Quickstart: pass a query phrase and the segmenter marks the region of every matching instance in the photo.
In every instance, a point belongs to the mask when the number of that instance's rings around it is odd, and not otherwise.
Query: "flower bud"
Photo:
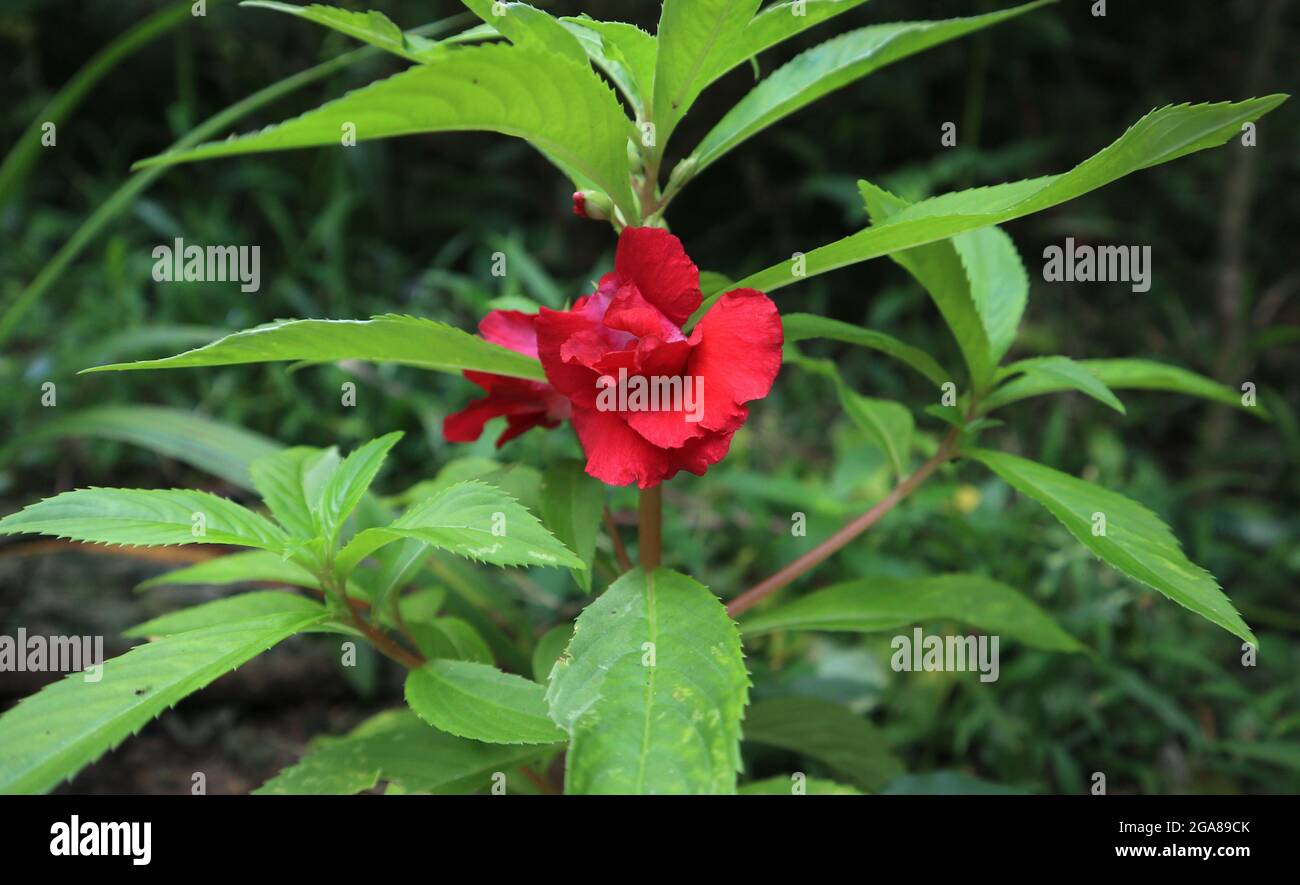
[[[698,159],[692,155],[681,160],[674,168],[670,176],[667,189],[668,192],[674,193],[691,180],[698,168]]]
[[[573,198],[573,211],[576,216],[597,220],[608,220],[611,216],[613,207],[610,198],[602,192],[594,190],[574,191]]]

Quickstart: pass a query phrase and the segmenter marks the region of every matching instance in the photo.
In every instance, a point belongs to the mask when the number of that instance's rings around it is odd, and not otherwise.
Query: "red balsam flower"
[[[540,358],[550,385],[468,371],[465,375],[488,391],[488,397],[447,418],[443,431],[450,441],[476,440],[488,418],[506,414],[508,426],[497,445],[538,424],[553,428],[565,417],[571,417],[587,458],[587,473],[609,484],[650,488],[684,470],[699,475],[727,454],[732,437],[749,416],[745,402],[766,396],[780,368],[783,333],[776,307],[765,294],[748,288],[725,293],[686,336],[681,327],[702,302],[698,271],[675,236],[659,228],[626,228],[620,236],[613,273],[603,276],[595,292],[578,300],[570,311],[541,310],[537,316],[496,310],[479,325],[485,339]],[[650,388],[663,393],[650,398],[636,393]]]

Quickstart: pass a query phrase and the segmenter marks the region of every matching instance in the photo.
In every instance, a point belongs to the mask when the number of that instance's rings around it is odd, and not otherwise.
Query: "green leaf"
[[[653,120],[657,128],[655,151],[660,154],[680,119],[685,115],[700,93],[713,80],[713,73],[733,55],[733,46],[754,15],[760,0],[664,0],[657,30],[658,51],[654,81]]]
[[[462,661],[439,660],[430,662],[408,674],[405,685],[405,697],[408,704],[422,719],[438,729],[467,739],[499,744],[538,744],[563,742],[565,735],[548,717],[544,686],[484,664]]]
[[[1257,415],[1266,420],[1270,419],[1268,411],[1263,405],[1248,407],[1243,404],[1240,392],[1196,373],[1172,365],[1140,359],[1077,360],[1077,365],[1083,367],[1109,388],[1169,391],[1195,396],[1234,407]],[[987,409],[998,408],[1023,399],[1073,388],[1064,379],[1040,373],[1015,378],[1000,387],[984,401]]]
[[[591,591],[591,568],[604,506],[604,487],[600,482],[587,475],[581,462],[573,460],[558,462],[544,473],[542,492],[542,515],[545,526],[561,543],[575,552],[586,568],[571,570],[573,577],[584,592]]]
[[[383,464],[389,451],[404,435],[400,430],[370,441],[352,451],[332,473],[325,482],[320,498],[320,507],[313,511],[317,531],[332,541],[336,537],[340,528],[363,498]]]
[[[138,646],[121,656],[104,662],[98,682],[89,682],[82,673],[72,674],[18,703],[0,719],[0,793],[44,793],[122,741],[178,701],[288,637],[317,623],[321,614],[281,613],[189,631]]]
[[[279,450],[279,444],[267,437],[182,410],[140,405],[126,405],[88,409],[57,419],[35,430],[30,438],[39,439],[92,436],[130,443],[178,460],[246,489],[253,488],[248,466],[251,462]]]
[[[988,466],[1013,488],[1044,505],[1078,540],[1113,567],[1256,646],[1258,642],[1212,575],[1187,559],[1173,533],[1153,512],[1128,498],[1033,461],[1008,454],[986,450],[973,450],[963,454]],[[1103,514],[1105,534],[1094,534],[1095,514]]]
[[[652,93],[657,55],[656,37],[628,23],[598,21],[583,15],[578,17],[567,17],[561,20],[577,38],[590,59],[611,78],[631,104],[638,117],[644,118]]]
[[[552,670],[569,645],[574,631],[574,626],[571,622],[554,626],[539,638],[534,648],[532,658],[532,669],[535,680],[548,684]]]
[[[705,137],[693,153],[702,171],[736,146],[772,124],[830,93],[907,56],[1002,22],[1038,8],[1051,0],[1039,0],[1033,3],[968,18],[876,25],[848,32],[825,42],[799,55],[767,77],[733,107]],[[741,53],[748,42],[742,38],[732,43]]]
[[[754,614],[739,625],[743,635],[759,635],[779,630],[816,631],[879,632],[895,630],[928,621],[954,620],[985,633],[1007,636],[1041,649],[1068,652],[1084,651],[1084,646],[1060,627],[1047,613],[1023,594],[998,581],[971,573],[907,578],[872,577],[848,582],[820,590],[788,603]]]
[[[896,402],[862,396],[851,389],[843,380],[833,362],[829,360],[808,358],[787,349],[786,360],[830,379],[835,385],[841,406],[850,419],[874,441],[886,455],[895,473],[900,479],[907,474],[908,460],[914,428],[914,420],[910,411]]]
[[[1006,368],[1006,374],[1021,373],[1026,378],[1042,378],[1047,380],[1033,383],[1043,383],[1053,386],[1060,385],[1059,389],[1073,389],[1095,399],[1122,414],[1126,414],[1126,409],[1109,387],[1084,365],[1065,356],[1049,356],[1018,361]],[[984,402],[985,411],[990,411],[1008,403],[1002,388],[993,392]]]
[[[552,746],[488,744],[459,738],[425,724],[410,710],[384,712],[360,725],[346,737],[319,741],[315,750],[253,792],[257,794],[348,794],[371,788],[381,780],[401,787],[408,792],[447,794],[486,791],[492,787],[494,774],[534,760],[555,750]]]
[[[748,679],[736,629],[716,595],[684,575],[662,569],[648,573],[636,568],[622,576],[580,614],[567,653],[553,668],[547,695],[551,716],[571,737],[566,770],[566,792],[577,794],[713,794],[734,792],[739,761],[740,720],[748,695]]]
[[[709,79],[712,82],[762,52],[826,20],[861,5],[867,0],[785,0],[768,6],[751,19],[728,49],[718,60]]]
[[[745,741],[773,746],[799,753],[822,763],[863,789],[876,793],[888,781],[903,772],[903,766],[891,752],[883,736],[869,721],[830,701],[813,697],[781,697],[754,703],[745,716]]]
[[[366,320],[292,320],[270,323],[229,335],[203,347],[165,358],[99,366],[82,371],[90,372],[211,366],[298,360],[325,362],[352,360],[407,365],[430,370],[459,373],[466,369],[534,380],[545,380],[544,371],[536,360],[437,321],[397,315],[385,315]]]
[[[956,235],[950,242],[957,251],[966,274],[970,295],[989,342],[992,360],[996,363],[1001,360],[1013,344],[1028,299],[1029,281],[1023,262],[1011,237],[998,227],[991,226]]]
[[[0,534],[36,533],[78,541],[129,546],[157,546],[198,543],[239,545],[279,551],[283,549],[287,540],[281,530],[266,519],[234,502],[208,493],[190,490],[152,490],[88,488],[66,492],[31,505],[0,520]]]
[[[739,795],[795,795],[796,783],[795,777],[778,775],[770,778],[741,785],[738,790]],[[801,777],[798,787],[807,795],[864,795],[861,791],[853,787],[837,783],[828,779]]]
[[[461,0],[464,4],[486,23],[492,26],[513,44],[545,50],[555,53],[569,60],[587,66],[587,56],[576,37],[557,20],[545,12],[523,2],[501,2],[497,0]],[[495,12],[499,8],[504,11],[499,15]]]
[[[221,556],[162,574],[139,584],[137,589],[142,590],[171,585],[222,585],[243,582],[273,582],[314,589],[319,586],[319,582],[306,568],[286,559],[279,553],[256,550]]]
[[[1227,142],[1239,134],[1243,123],[1259,119],[1289,97],[1278,94],[1238,102],[1170,106],[1150,112],[1110,146],[1064,174],[954,192],[917,202],[886,220],[850,236],[811,251],[804,256],[804,274],[796,276],[793,258],[746,277],[736,285],[768,292],[812,276],[891,253],[950,238],[956,234],[1010,221],[1069,201],[1131,173]],[[722,293],[710,293],[695,315],[700,317]]]
[[[886,334],[828,318],[810,314],[795,313],[783,315],[782,320],[786,343],[791,343],[818,338],[840,341],[866,347],[889,355],[919,372],[939,387],[952,379],[951,375],[925,351],[902,342]]]
[[[241,6],[268,9],[283,12],[319,24],[365,43],[415,62],[423,63],[432,59],[438,50],[437,43],[421,36],[406,33],[381,12],[374,10],[362,12],[349,10],[318,4],[300,6],[269,0],[242,0]]]
[[[317,530],[315,516],[321,505],[321,495],[327,481],[338,468],[341,460],[337,448],[321,449],[309,447],[292,447],[261,458],[250,465],[249,470],[255,488],[275,518],[295,539],[314,539],[322,534]]]
[[[489,665],[493,664],[494,656],[490,647],[472,625],[460,618],[444,616],[422,623],[409,623],[409,628],[415,638],[419,649],[428,659],[443,659],[472,662]]]
[[[569,62],[549,51],[528,46],[490,44],[443,51],[428,62],[362,88],[300,116],[253,133],[147,159],[136,164],[135,169],[218,157],[313,146],[340,146],[344,124],[354,124],[357,141],[412,134],[448,131],[487,130],[525,139],[563,168],[575,170],[609,195],[630,221],[638,220],[627,174],[626,142],[633,130],[614,93],[588,65]]]
[[[472,481],[458,484],[409,509],[389,526],[367,529],[357,534],[339,553],[336,559],[338,573],[345,577],[366,557],[387,544],[406,538],[411,538],[474,560],[505,566],[529,565],[583,567],[583,562],[546,530],[533,515],[506,493],[480,482]]]
[[[281,591],[254,591],[211,601],[179,610],[139,624],[125,631],[123,635],[130,638],[160,637],[273,615],[317,616],[322,621],[328,613],[320,603],[293,593]]]

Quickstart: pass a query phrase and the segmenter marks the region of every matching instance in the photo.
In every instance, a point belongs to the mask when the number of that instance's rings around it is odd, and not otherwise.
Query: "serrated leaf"
[[[551,15],[528,4],[520,2],[502,2],[498,0],[462,0],[463,4],[514,44],[546,50],[557,54],[571,61],[586,65],[587,57],[575,36]]]
[[[304,446],[285,449],[259,459],[250,464],[248,470],[254,487],[275,518],[291,537],[298,539],[312,539],[319,536],[314,515],[320,506],[322,490],[329,478],[339,466],[341,460],[337,449],[322,449]]]
[[[408,674],[405,684],[405,697],[408,704],[422,719],[438,729],[463,738],[497,744],[539,744],[564,742],[566,735],[548,718],[545,690],[542,685],[484,664],[461,661],[439,660],[430,662]]]
[[[199,543],[240,545],[278,551],[288,542],[283,532],[268,520],[232,501],[209,493],[191,490],[110,489],[93,487],[66,492],[30,505],[0,520],[0,534],[34,533],[78,541],[131,546],[158,546]]]
[[[123,655],[103,663],[100,681],[88,682],[82,673],[72,674],[25,699],[0,718],[0,793],[46,792],[119,743],[181,699],[290,636],[315,624],[322,615],[296,613],[271,615],[181,633],[135,647]]]
[[[586,567],[570,571],[583,592],[591,591],[591,568],[595,553],[596,541],[604,506],[604,487],[600,482],[587,475],[581,462],[569,460],[555,464],[544,473],[542,492],[542,515],[545,526],[557,539],[576,554]]]
[[[33,439],[93,436],[133,444],[167,457],[174,458],[245,489],[253,489],[249,471],[249,463],[280,450],[280,444],[264,436],[183,410],[141,405],[126,405],[88,409],[52,421],[33,431]]]
[[[1091,373],[1103,384],[1112,389],[1156,390],[1187,394],[1238,408],[1269,420],[1268,410],[1262,405],[1248,407],[1243,404],[1241,393],[1201,375],[1176,366],[1142,359],[1076,360],[1077,365]],[[1070,385],[1063,379],[1039,373],[1026,375],[1012,379],[992,393],[984,402],[986,409],[998,408],[1030,397],[1070,389]]]
[[[876,792],[890,780],[903,772],[903,766],[890,750],[884,736],[870,722],[835,703],[816,697],[779,697],[755,703],[745,716],[745,741],[780,747],[819,761],[865,790]]]
[[[1023,262],[1010,236],[998,227],[992,226],[955,235],[950,242],[957,252],[966,273],[970,295],[987,337],[994,363],[1000,361],[1013,344],[1028,299],[1029,281]]]
[[[279,591],[254,591],[211,601],[172,612],[139,624],[123,632],[124,637],[133,638],[159,637],[241,621],[275,615],[317,616],[323,620],[328,613],[322,604],[294,593]]]
[[[168,572],[142,582],[136,589],[145,590],[160,586],[181,585],[222,585],[243,582],[273,582],[314,589],[319,586],[319,581],[305,568],[277,553],[259,550],[221,556]]]
[[[768,292],[841,267],[945,239],[967,231],[1010,221],[1069,201],[1131,173],[1227,142],[1239,134],[1243,123],[1258,120],[1288,98],[1284,95],[1272,95],[1239,102],[1170,106],[1150,112],[1111,145],[1064,174],[944,194],[914,204],[886,221],[802,255],[802,275],[794,275],[794,259],[787,260],[745,278],[736,285]],[[694,316],[700,317],[722,293],[710,293]]]
[[[359,532],[336,556],[337,573],[345,577],[365,558],[389,543],[410,538],[474,560],[505,566],[532,565],[583,568],[583,562],[549,533],[533,515],[503,491],[480,482],[472,481],[458,484],[409,509],[389,526],[372,528]]]
[[[1065,631],[1033,601],[1007,585],[973,573],[906,578],[875,577],[851,581],[820,590],[796,600],[752,615],[739,625],[743,635],[759,635],[779,630],[873,632],[895,630],[928,621],[954,620],[985,633],[1003,635],[1042,649],[1069,652],[1082,651],[1085,647]]]
[[[474,627],[463,619],[444,615],[422,623],[407,623],[421,653],[428,659],[446,659],[490,665],[494,663],[494,656],[490,647]]]
[[[321,492],[319,508],[313,511],[317,532],[332,540],[337,537],[338,531],[365,495],[391,449],[405,435],[400,431],[396,431],[370,441],[354,449],[328,477]]]
[[[664,0],[656,34],[658,45],[654,82],[653,119],[657,127],[655,151],[661,153],[677,124],[690,108],[700,93],[711,81],[714,73],[726,59],[732,58],[732,47],[752,18],[760,0]]]
[[[368,44],[415,62],[423,63],[431,59],[438,48],[438,43],[418,35],[407,33],[378,10],[362,11],[347,10],[320,4],[300,6],[269,0],[244,0],[239,4],[245,7],[269,9],[290,14],[326,27]]]
[[[566,769],[566,793],[701,794],[734,793],[739,760],[740,723],[749,685],[737,631],[718,598],[700,583],[664,568],[648,573],[638,568],[626,573],[580,614],[566,655],[552,669],[547,695],[551,718],[571,736]]]
[[[446,794],[486,791],[492,787],[494,774],[554,752],[553,746],[489,744],[459,738],[429,726],[408,710],[386,712],[365,722],[346,737],[322,741],[298,763],[287,768],[253,792],[257,794],[329,794],[352,793],[372,787],[381,780],[410,792]]]
[[[951,375],[925,351],[902,342],[886,334],[825,317],[809,314],[795,313],[782,315],[782,324],[786,342],[790,343],[819,338],[840,341],[866,347],[886,354],[913,368],[939,387],[952,379]]]
[[[350,360],[407,365],[429,370],[459,373],[467,369],[535,380],[546,380],[539,361],[437,321],[397,315],[385,315],[366,320],[286,320],[267,324],[229,335],[203,347],[166,358],[113,364],[85,369],[82,373],[163,368],[180,368],[300,360],[327,362]]]
[[[629,23],[598,21],[584,15],[577,17],[566,17],[561,20],[577,38],[590,59],[613,80],[630,103],[639,117],[644,117],[647,104],[651,99],[657,55],[657,42],[654,36]]]
[[[795,777],[778,775],[770,778],[741,785],[738,790],[739,795],[795,795],[796,783]],[[822,778],[810,778],[802,775],[797,786],[805,795],[864,795],[860,789]]]
[[[693,153],[702,171],[734,147],[776,122],[826,95],[905,57],[1002,22],[1038,8],[1051,0],[1038,0],[1033,3],[968,18],[876,25],[848,32],[824,42],[800,54],[762,81],[733,107],[705,137]],[[737,48],[748,44],[742,38],[732,42]],[[726,56],[729,64],[735,51],[731,49]]]
[[[572,637],[574,628],[573,623],[564,623],[551,628],[538,639],[532,654],[532,670],[534,679],[542,683],[548,683],[552,669],[565,652]]]
[[[762,52],[826,20],[861,5],[867,0],[786,0],[769,5],[753,17],[724,54],[720,57],[708,81],[713,81]]]
[[[1044,379],[1036,382],[1078,391],[1125,415],[1127,410],[1108,386],[1083,364],[1062,356],[1048,356],[1017,361],[1006,368],[1008,374],[1021,373],[1025,378]],[[1000,389],[991,393],[984,403],[985,410],[991,411],[1007,403]]]
[[[1257,640],[1211,574],[1188,560],[1172,531],[1149,509],[1125,497],[1036,462],[1005,453],[975,449],[964,454],[990,468],[1015,489],[1045,506],[1075,537],[1109,565],[1256,646]],[[1094,534],[1095,514],[1104,514],[1104,534]]]
[[[549,51],[528,46],[489,44],[439,52],[424,64],[366,86],[300,116],[253,133],[158,156],[136,163],[134,169],[220,157],[314,146],[340,146],[344,124],[353,124],[358,142],[401,135],[447,131],[485,130],[526,139],[565,170],[575,170],[609,195],[630,222],[638,219],[627,173],[626,142],[633,130],[614,93],[588,65],[570,62]]]

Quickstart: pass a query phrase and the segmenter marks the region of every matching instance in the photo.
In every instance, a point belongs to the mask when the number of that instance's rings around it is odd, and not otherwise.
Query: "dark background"
[[[853,575],[982,570],[1029,593],[1100,656],[1093,660],[1017,650],[992,692],[945,673],[928,683],[892,681],[878,638],[804,637],[748,649],[757,697],[809,692],[844,702],[882,726],[912,773],[950,772],[1035,792],[1084,792],[1092,771],[1106,771],[1111,792],[1300,792],[1300,547],[1296,546],[1300,273],[1295,262],[1300,128],[1294,99],[1261,120],[1255,149],[1230,143],[1133,176],[1062,207],[1008,224],[1032,278],[1029,306],[1013,356],[1140,357],[1174,362],[1235,387],[1252,380],[1278,419],[1272,423],[1178,395],[1125,392],[1126,418],[1076,395],[1026,400],[988,440],[1142,500],[1173,526],[1193,560],[1212,570],[1262,639],[1260,666],[1243,670],[1234,638],[1097,564],[1046,515],[970,466],[945,476],[798,587],[811,589]],[[613,252],[609,227],[572,217],[567,183],[526,144],[492,135],[456,133],[178,166],[112,223],[30,309],[0,355],[0,513],[75,485],[223,487],[181,464],[105,440],[39,441],[41,381],[58,383],[60,413],[113,401],[191,408],[293,444],[350,446],[392,428],[409,431],[382,480],[394,492],[467,453],[491,456],[490,440],[470,449],[441,441],[440,420],[474,393],[460,379],[386,367],[361,376],[357,409],[337,408],[339,383],[354,376],[338,366],[287,373],[283,365],[76,377],[110,352],[142,357],[180,351],[205,328],[234,330],[285,316],[353,318],[391,311],[436,316],[470,329],[490,306],[527,298],[554,306],[587,290]],[[739,277],[864,226],[854,183],[863,176],[909,197],[1063,171],[1110,143],[1149,109],[1170,103],[1230,100],[1296,90],[1300,8],[1284,0],[1110,2],[1106,18],[1092,17],[1090,1],[1066,1],[892,65],[756,136],[694,182],[671,208],[670,223],[701,268]],[[210,0],[207,10],[129,57],[95,85],[0,213],[0,311],[7,308],[87,215],[120,185],[133,161],[157,153],[206,118],[264,86],[354,47],[342,36],[278,13]],[[667,560],[729,597],[803,550],[785,532],[791,510],[808,511],[814,541],[888,488],[880,459],[840,415],[831,390],[813,377],[787,370],[718,469],[668,486]],[[191,699],[72,782],[72,791],[181,792],[201,767],[213,792],[246,791],[295,757],[312,734],[338,731],[398,697],[382,667],[361,687],[338,676],[329,649],[298,639]],[[110,648],[119,629],[190,598],[175,590],[131,593],[160,563],[27,541],[0,546],[0,623],[56,632],[106,632]],[[85,60],[162,4],[147,2],[5,2],[0,9],[3,143],[12,144]],[[880,259],[822,276],[776,294],[781,309],[819,312],[889,332],[955,366],[958,352],[927,298],[894,263]],[[1152,246],[1153,289],[1135,294],[1127,284],[1042,283],[1042,248],[1065,239]],[[197,243],[260,244],[262,288],[152,282],[152,247],[178,236]],[[1009,3],[874,0],[763,55],[763,73],[826,37],[872,23],[974,14]],[[859,391],[922,409],[931,392],[897,365],[849,347],[808,346],[835,359]],[[237,125],[240,132],[283,119],[404,66],[380,56],[270,105]],[[752,86],[753,72],[741,67],[708,90],[674,137],[673,162]],[[633,21],[653,31],[656,2],[544,3],[554,13]],[[458,3],[379,0],[372,4],[407,29],[460,11]],[[522,463],[574,445],[569,431],[524,437],[499,455]],[[3,674],[0,708],[39,684]],[[790,770],[789,758],[749,754],[756,775]],[[491,278],[490,254],[503,249],[522,273]],[[623,490],[612,498],[621,519],[630,519],[635,497]],[[940,147],[940,126],[957,122],[959,148]],[[548,614],[521,602],[540,629]]]

